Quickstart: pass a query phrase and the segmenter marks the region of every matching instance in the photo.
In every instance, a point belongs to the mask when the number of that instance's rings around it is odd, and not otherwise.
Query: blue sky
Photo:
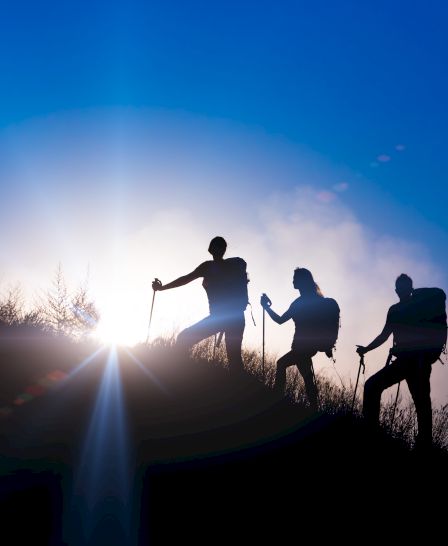
[[[368,178],[372,185],[352,185],[353,205],[365,210],[365,220],[374,222],[377,209],[368,205],[370,201],[393,207],[390,216],[399,218],[395,225],[390,217],[383,221],[398,230],[418,236],[414,223],[405,223],[406,213],[424,220],[431,236],[441,243],[447,227],[445,178],[448,171],[448,156],[445,151],[448,116],[445,99],[448,95],[447,38],[448,7],[444,1],[414,2],[301,1],[265,2],[20,2],[3,2],[0,23],[0,71],[3,83],[0,88],[0,126],[4,127],[30,118],[68,110],[121,105],[182,110],[213,118],[224,118],[260,128],[270,134],[278,134],[306,146]],[[381,153],[393,159],[376,167],[371,165]],[[398,144],[406,147],[400,154],[394,149]]]
[[[153,2],[18,1],[2,3],[0,21],[0,229],[7,234],[0,249],[0,284],[6,279],[42,287],[59,261],[79,279],[89,264],[97,297],[122,317],[138,316],[138,324],[127,324],[145,338],[149,278],[159,275],[165,282],[192,269],[206,257],[207,241],[217,233],[230,236],[233,252],[248,258],[253,303],[266,290],[281,309],[295,296],[289,277],[295,265],[311,266],[324,291],[336,297],[343,307],[346,338],[342,343],[347,369],[353,362],[354,343],[367,343],[381,328],[387,307],[396,300],[392,281],[404,270],[421,283],[448,286],[447,152],[448,97],[448,7],[444,1],[408,2],[399,1]],[[188,314],[203,297],[199,286],[165,299],[166,317],[158,316],[167,329],[192,323]],[[289,345],[290,330],[270,331],[271,348],[280,351]],[[258,330],[248,331],[248,339],[257,342]]]

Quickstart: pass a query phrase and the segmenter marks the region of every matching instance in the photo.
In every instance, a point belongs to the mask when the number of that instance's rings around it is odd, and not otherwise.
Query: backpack
[[[333,355],[333,348],[335,347],[338,336],[340,325],[340,309],[335,299],[323,297],[319,303],[319,317],[320,321],[319,326],[319,336],[317,346],[317,350],[325,353],[330,359]]]
[[[417,349],[425,351],[428,355],[430,361],[433,363],[438,360],[446,345],[447,333],[446,294],[441,288],[419,288],[413,290],[409,311],[411,317],[413,329],[415,327],[416,345]]]
[[[293,343],[293,349],[302,349],[305,347],[312,352],[324,352],[329,358],[333,358],[333,349],[337,341],[340,325],[340,310],[336,301],[332,298],[316,297],[305,301],[301,298],[295,301],[300,302],[299,313],[294,320],[296,324],[296,332]]]
[[[249,303],[248,296],[248,286],[247,263],[241,258],[236,257],[223,260],[219,265],[219,269],[214,269],[212,273],[205,279],[203,284],[207,292],[211,312],[237,312],[244,311]]]

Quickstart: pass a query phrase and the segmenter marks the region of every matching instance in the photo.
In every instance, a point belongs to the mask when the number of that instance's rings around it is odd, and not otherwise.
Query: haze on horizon
[[[446,247],[448,222],[446,211],[448,159],[443,146],[447,136],[446,5],[432,1],[423,9],[381,3],[360,5],[353,1],[315,6],[286,1],[278,5],[249,6],[230,2],[223,6],[209,6],[202,2],[158,4],[88,3],[68,4],[19,2],[9,7],[0,24],[2,50],[11,52],[0,59],[0,70],[5,84],[0,91],[0,227],[6,236],[0,251],[0,290],[20,281],[29,299],[48,286],[59,261],[72,285],[83,280],[88,269],[92,293],[103,315],[136,340],[145,338],[151,297],[150,282],[156,276],[166,282],[189,271],[208,258],[206,250],[210,238],[220,233],[229,241],[228,255],[241,255],[248,263],[250,296],[258,328],[247,317],[246,345],[260,347],[260,292],[267,292],[280,311],[297,295],[292,288],[292,270],[298,266],[310,267],[325,294],[337,298],[343,312],[337,364],[340,375],[354,378],[358,364],[353,345],[367,342],[382,329],[388,307],[397,300],[392,286],[397,275],[406,271],[417,285],[448,288]],[[206,297],[199,283],[157,297],[153,335],[179,330],[206,313]],[[268,349],[277,354],[287,350],[293,326],[268,325]],[[434,395],[444,404],[448,396],[445,370],[435,365],[432,380]],[[368,375],[384,364],[386,349],[368,355]],[[330,363],[320,359],[316,366],[337,379]]]

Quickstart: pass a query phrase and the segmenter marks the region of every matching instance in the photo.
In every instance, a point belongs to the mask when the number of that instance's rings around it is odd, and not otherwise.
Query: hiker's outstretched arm
[[[282,324],[287,321],[291,318],[288,312],[287,312],[280,316],[274,311],[273,311],[271,307],[265,307],[265,309],[269,315],[276,323],[281,324]]]
[[[363,354],[375,349],[383,344],[388,339],[392,332],[392,327],[387,321],[386,324],[383,329],[383,330],[370,344],[365,347],[361,346],[358,349],[358,353]]]
[[[157,279],[152,283],[153,290],[157,291],[161,291],[179,287],[183,286],[200,277],[199,273],[196,270],[188,274],[180,277],[176,279],[171,282],[164,285]]]
[[[291,318],[290,311],[289,310],[281,316],[276,313],[276,312],[272,310],[271,306],[272,302],[266,294],[263,294],[260,299],[260,303],[263,308],[276,323],[281,324],[285,322]]]

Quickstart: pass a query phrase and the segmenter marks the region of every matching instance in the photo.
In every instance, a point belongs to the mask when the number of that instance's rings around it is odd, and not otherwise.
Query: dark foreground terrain
[[[348,415],[310,414],[307,409],[275,397],[271,390],[252,376],[232,377],[223,366],[204,360],[181,362],[169,348],[103,350],[46,339],[25,337],[0,340],[0,490],[1,544],[104,545],[285,543],[343,541],[412,540],[418,535],[426,541],[443,528],[448,469],[446,453],[437,451],[420,455],[385,434],[366,431],[361,420]]]

